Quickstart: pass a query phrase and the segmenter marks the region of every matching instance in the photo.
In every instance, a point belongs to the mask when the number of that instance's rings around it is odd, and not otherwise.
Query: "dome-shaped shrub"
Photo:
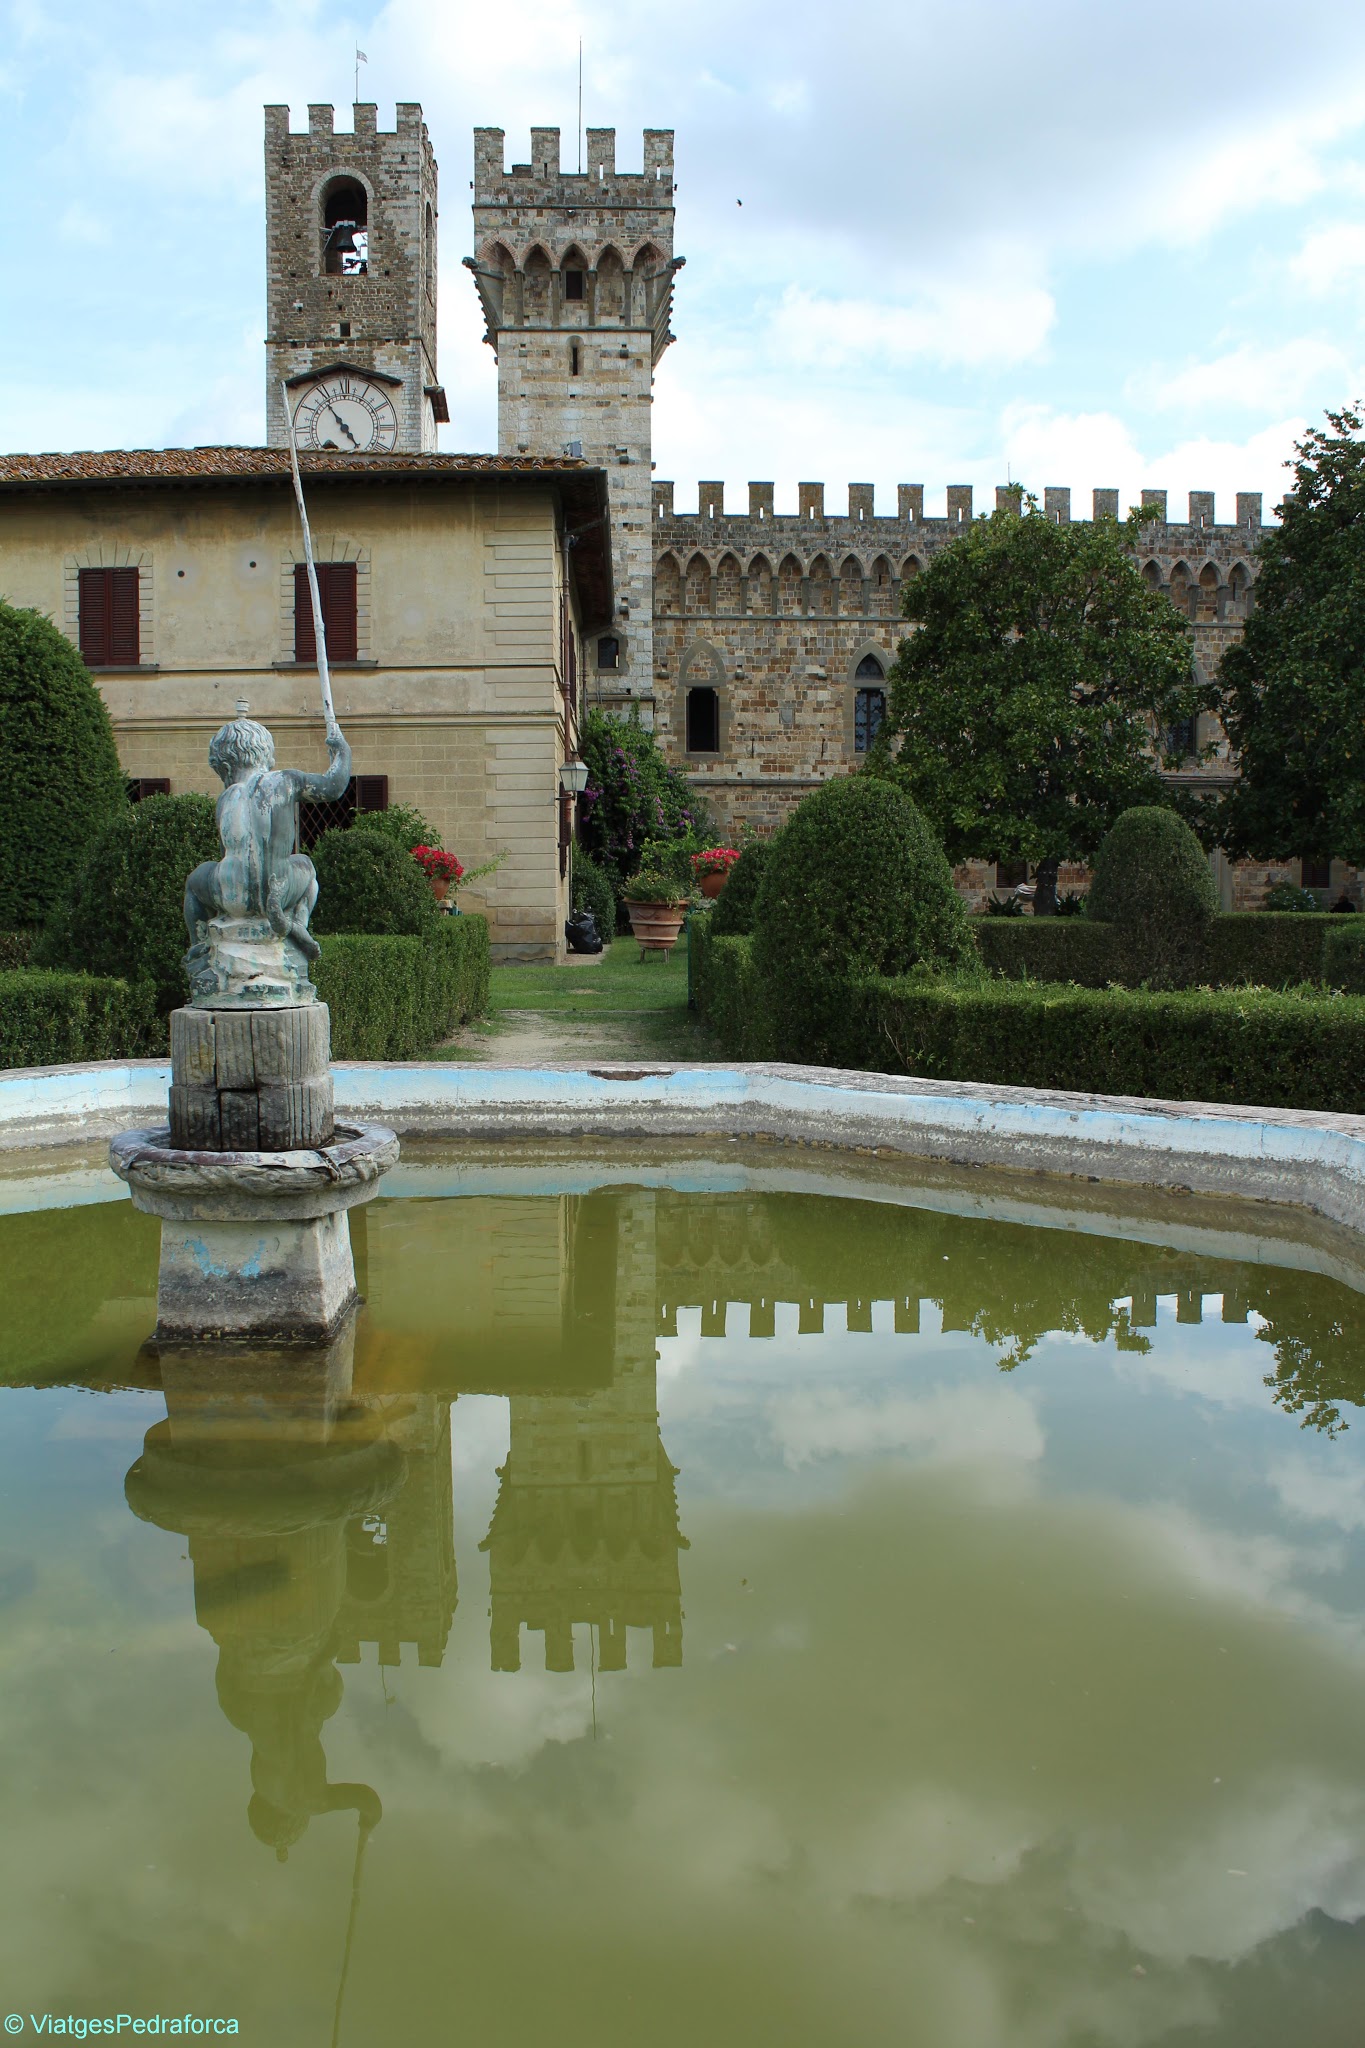
[[[204,794],[155,795],[124,809],[93,843],[67,896],[56,906],[34,950],[34,963],[153,983],[162,1015],[189,999],[182,961],[189,942],[183,915],[185,884],[192,869],[202,861],[219,859],[222,853],[213,800]]]
[[[362,934],[421,935],[433,931],[439,915],[430,885],[418,863],[393,839],[360,826],[326,832],[311,850],[320,889],[311,927],[318,934]]]
[[[742,846],[739,859],[732,867],[724,888],[716,899],[710,914],[709,931],[716,936],[747,935],[751,932],[760,883],[766,870],[774,840],[750,838]]]
[[[127,806],[126,788],[106,707],[76,648],[44,615],[0,602],[0,930],[40,926],[74,882],[93,839]]]
[[[780,1057],[811,1063],[837,1061],[841,1026],[847,1007],[843,989],[849,977],[903,973],[918,965],[950,966],[975,957],[967,916],[938,840],[911,801],[889,782],[860,776],[831,780],[801,802],[772,846],[758,893],[753,922],[753,959],[766,996]]]
[[[1209,926],[1219,907],[1218,891],[1207,859],[1192,829],[1172,810],[1157,806],[1133,807],[1120,815],[1096,854],[1087,908],[1089,918],[1113,925],[1120,941],[1120,958],[1124,979],[1176,987],[1198,979],[1205,962]]]

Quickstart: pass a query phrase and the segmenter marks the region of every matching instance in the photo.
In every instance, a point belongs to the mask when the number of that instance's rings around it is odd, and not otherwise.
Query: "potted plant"
[[[634,936],[640,945],[642,961],[650,951],[661,952],[667,958],[680,933],[689,903],[686,891],[681,888],[676,877],[661,866],[645,865],[626,882],[623,893]]]
[[[731,869],[739,858],[738,850],[726,847],[714,847],[691,855],[691,865],[703,896],[709,899],[715,899],[723,890]]]
[[[457,885],[466,872],[457,857],[441,848],[423,844],[412,847],[412,855],[428,878],[437,902],[444,902],[452,884]]]

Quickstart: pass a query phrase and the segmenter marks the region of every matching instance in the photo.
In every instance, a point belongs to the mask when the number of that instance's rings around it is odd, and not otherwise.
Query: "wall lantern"
[[[581,795],[586,788],[589,776],[588,764],[580,759],[571,759],[560,765],[559,778],[561,794],[566,797],[576,797]]]

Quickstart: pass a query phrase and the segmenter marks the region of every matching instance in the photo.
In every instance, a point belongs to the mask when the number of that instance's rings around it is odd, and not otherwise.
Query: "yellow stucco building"
[[[611,621],[612,585],[604,473],[577,460],[384,452],[358,454],[315,451],[302,458],[332,656],[336,707],[353,749],[355,777],[344,811],[415,803],[468,868],[502,854],[504,863],[460,900],[489,916],[495,958],[556,958],[563,950],[569,808],[561,794],[559,768],[575,751],[583,637]],[[226,447],[0,457],[0,597],[51,616],[82,650],[110,711],[124,769],[143,789],[218,791],[207,757],[208,740],[241,698],[274,733],[282,762],[326,765],[299,526],[284,449]],[[300,819],[304,844],[338,816]]]

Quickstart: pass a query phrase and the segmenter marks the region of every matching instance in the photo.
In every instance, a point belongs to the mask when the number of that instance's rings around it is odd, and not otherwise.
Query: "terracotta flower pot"
[[[449,892],[450,882],[448,877],[434,876],[429,878],[434,897],[439,902],[444,902]]]
[[[660,951],[667,957],[678,940],[685,918],[686,906],[681,903],[658,903],[628,902],[627,907],[633,935],[640,945],[642,959],[648,951]]]
[[[704,874],[699,879],[700,890],[704,897],[714,900],[723,890],[728,879],[728,868]]]

